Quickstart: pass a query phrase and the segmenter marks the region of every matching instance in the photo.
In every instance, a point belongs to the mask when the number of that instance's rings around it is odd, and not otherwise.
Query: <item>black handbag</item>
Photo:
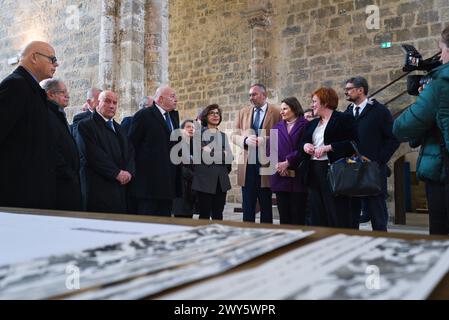
[[[356,153],[355,157],[343,158],[338,160],[331,164],[328,171],[328,178],[332,193],[337,196],[349,196],[353,197],[374,196],[382,193],[380,173],[378,163],[370,160],[367,158],[361,155],[356,146],[352,141],[351,143]]]

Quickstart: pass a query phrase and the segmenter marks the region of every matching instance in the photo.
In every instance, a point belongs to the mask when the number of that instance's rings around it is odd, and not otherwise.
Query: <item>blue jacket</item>
[[[449,150],[449,62],[437,68],[431,72],[432,81],[428,84],[420,94],[415,102],[398,117],[394,123],[393,128],[393,133],[402,141],[420,140],[422,144],[417,164],[417,175],[419,179],[430,180],[436,182],[444,182],[445,176],[440,145],[440,135],[443,134],[445,147]]]

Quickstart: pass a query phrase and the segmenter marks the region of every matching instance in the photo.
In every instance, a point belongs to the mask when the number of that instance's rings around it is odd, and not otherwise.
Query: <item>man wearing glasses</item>
[[[357,198],[352,198],[351,202],[353,214],[354,228],[359,229],[359,222],[366,222],[371,218],[372,230],[387,231],[388,213],[386,205],[388,168],[387,163],[400,144],[398,140],[392,135],[392,127],[393,121],[391,113],[384,105],[373,99],[368,100],[368,83],[365,78],[358,76],[347,80],[345,85],[344,92],[347,101],[351,102],[346,111],[355,118],[359,143],[358,148],[361,154],[378,163],[380,171],[382,184],[383,194],[377,196],[373,196]],[[364,221],[360,219],[360,212],[363,210]]]
[[[50,127],[51,132],[50,135],[53,140],[53,146],[52,150],[56,168],[56,210],[63,210],[79,211],[82,209],[81,202],[81,194],[79,173],[80,165],[80,160],[77,146],[75,141],[71,134],[64,109],[69,105],[69,94],[66,85],[59,79],[53,78],[47,79],[41,82],[41,86],[47,94],[48,100]]]
[[[50,44],[44,42],[34,41],[27,45],[22,53],[19,66],[0,83],[0,148],[1,152],[0,161],[0,206],[11,207],[42,208],[55,209],[55,184],[50,182],[55,180],[55,170],[51,160],[51,138],[49,132],[49,124],[46,92],[40,87],[39,82],[45,79],[52,78],[58,65],[54,50]]]

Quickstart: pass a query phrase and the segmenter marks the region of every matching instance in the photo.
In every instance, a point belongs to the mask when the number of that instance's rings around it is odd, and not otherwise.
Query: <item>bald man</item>
[[[134,115],[129,134],[130,139],[134,146],[136,154],[136,178],[131,188],[131,194],[135,199],[138,214],[162,216],[171,216],[172,204],[173,199],[181,196],[181,166],[173,164],[170,158],[170,151],[177,141],[170,141],[170,135],[172,131],[179,128],[179,116],[176,110],[177,100],[175,90],[167,85],[163,85],[157,89],[156,94],[153,96],[154,102],[152,106],[139,111]]]
[[[118,123],[113,120],[116,113],[118,104],[117,95],[111,91],[103,91],[99,96],[99,103],[91,118],[79,122],[78,133],[82,141],[80,149],[86,161],[83,180],[86,181],[87,211],[97,212],[118,213],[127,213],[128,209],[127,196],[128,186],[134,175],[134,154],[132,146],[128,142],[127,136],[123,131]]]
[[[35,208],[55,208],[55,167],[51,155],[51,142],[49,132],[49,124],[46,92],[40,87],[39,82],[48,78],[52,78],[58,65],[54,49],[47,42],[32,41],[22,52],[19,66],[0,83],[0,206]]]

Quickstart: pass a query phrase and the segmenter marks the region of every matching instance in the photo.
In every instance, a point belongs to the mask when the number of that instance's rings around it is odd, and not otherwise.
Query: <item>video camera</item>
[[[421,71],[429,72],[435,68],[441,65],[441,63],[439,60],[441,54],[437,54],[427,59],[423,59],[421,54],[417,51],[415,47],[411,45],[404,44],[400,46],[402,50],[405,54],[405,61],[403,69],[404,72]],[[432,79],[431,76],[426,74],[427,75],[409,75],[407,78],[407,91],[409,95],[419,96],[419,88],[424,85],[429,83]]]

